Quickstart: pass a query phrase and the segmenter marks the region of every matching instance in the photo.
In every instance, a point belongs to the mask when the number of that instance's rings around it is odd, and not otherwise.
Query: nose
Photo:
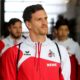
[[[21,32],[22,31],[22,27],[20,27],[16,29],[18,30],[16,31]]]
[[[48,24],[48,21],[45,19],[44,20],[43,18],[42,23],[46,25]]]

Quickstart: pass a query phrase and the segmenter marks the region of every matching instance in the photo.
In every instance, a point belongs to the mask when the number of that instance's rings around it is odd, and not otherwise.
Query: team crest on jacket
[[[53,53],[50,49],[48,55],[49,57],[53,57],[54,56],[55,58],[55,53]]]

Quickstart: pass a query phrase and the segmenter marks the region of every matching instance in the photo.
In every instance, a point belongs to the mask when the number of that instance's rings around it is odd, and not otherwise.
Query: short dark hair
[[[30,21],[32,17],[32,14],[36,12],[36,11],[43,10],[45,9],[41,6],[43,5],[37,4],[35,5],[33,5],[26,7],[24,11],[23,12],[23,17],[24,23],[26,21]]]
[[[58,19],[55,25],[55,29],[57,29],[61,27],[63,25],[67,25],[69,29],[69,23],[68,19],[64,18],[62,19]]]
[[[17,18],[11,18],[8,23],[10,28],[11,25],[13,25],[17,22],[21,22],[21,23],[23,22],[19,19]]]

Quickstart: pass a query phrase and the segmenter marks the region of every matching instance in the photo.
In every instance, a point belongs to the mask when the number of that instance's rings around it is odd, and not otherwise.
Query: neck
[[[45,41],[46,39],[46,35],[38,35],[30,34],[30,37],[33,42],[41,42],[41,43]]]
[[[58,38],[59,41],[64,41],[68,39],[68,37],[63,39],[62,38]]]
[[[19,40],[21,38],[19,37],[20,38],[15,38],[11,35],[10,34],[11,39],[15,40]]]

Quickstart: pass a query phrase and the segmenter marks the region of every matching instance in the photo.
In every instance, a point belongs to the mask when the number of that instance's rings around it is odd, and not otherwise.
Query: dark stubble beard
[[[12,33],[10,33],[12,38],[17,39],[18,39],[22,36],[20,35],[17,36]]]

